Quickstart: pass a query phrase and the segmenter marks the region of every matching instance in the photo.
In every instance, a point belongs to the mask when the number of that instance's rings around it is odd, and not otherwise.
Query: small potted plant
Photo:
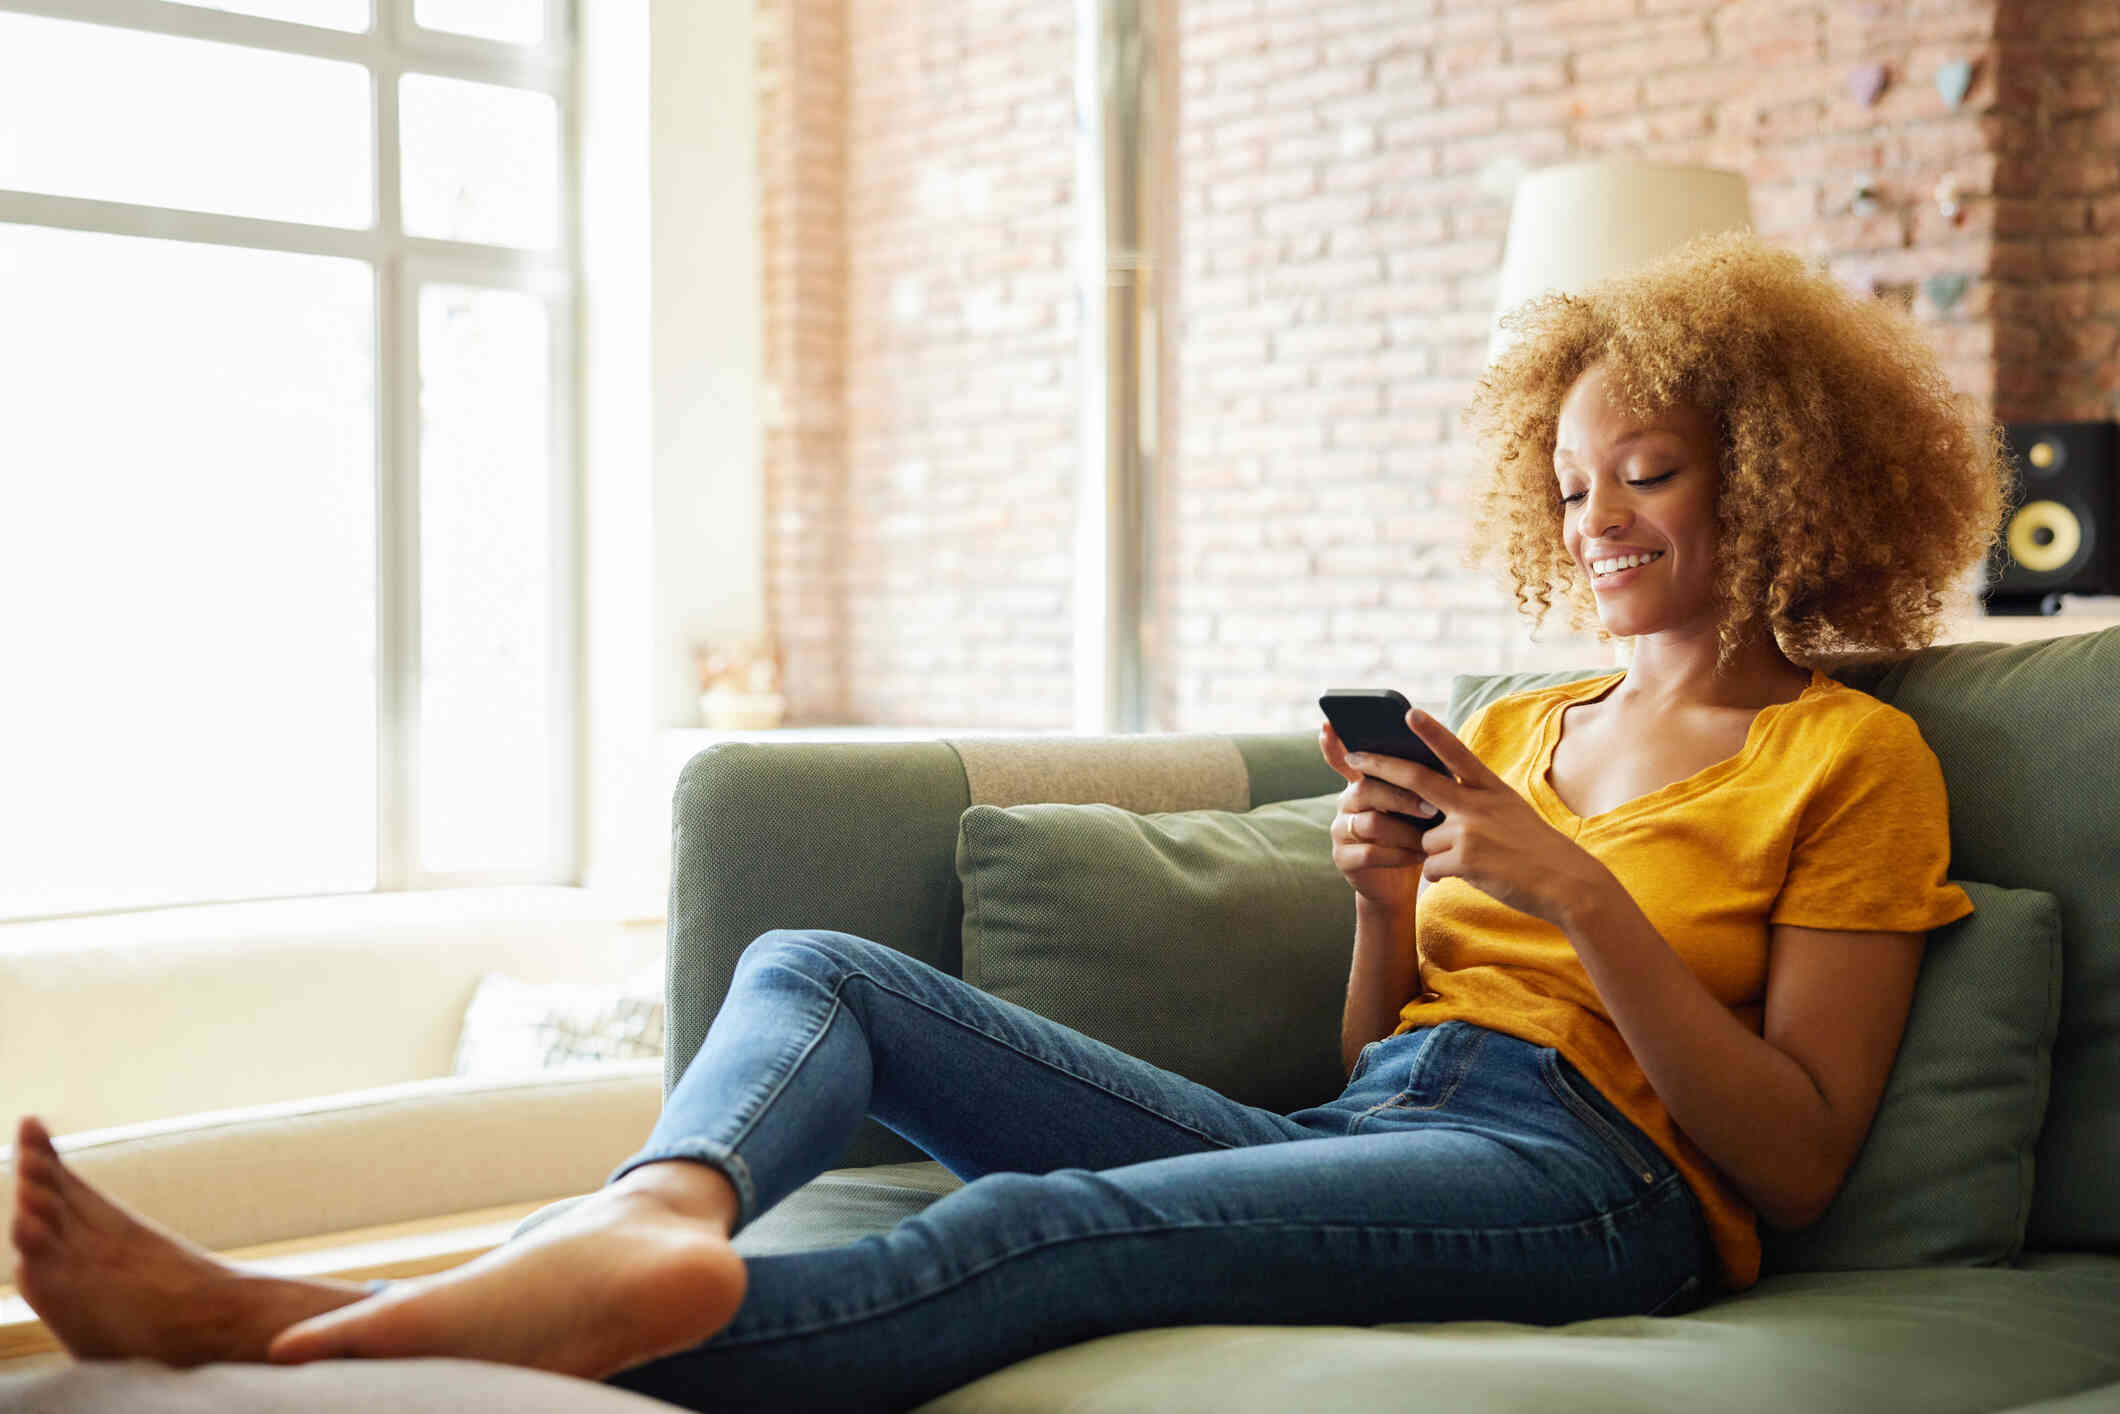
[[[700,709],[703,726],[716,730],[762,730],[779,728],[786,714],[786,699],[780,691],[781,665],[777,646],[755,639],[696,645],[693,654],[700,685]]]

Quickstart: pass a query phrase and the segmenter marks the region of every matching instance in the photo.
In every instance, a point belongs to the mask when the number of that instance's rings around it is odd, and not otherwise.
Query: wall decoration
[[[1923,289],[1930,301],[1939,311],[1948,312],[1964,295],[1969,285],[1969,277],[1962,274],[1940,274],[1928,276],[1923,282]]]
[[[1963,99],[1970,86],[1974,65],[1970,60],[1955,60],[1943,64],[1936,71],[1934,80],[1937,90],[1949,107],[1956,108]]]
[[[1888,83],[1888,74],[1885,64],[1870,64],[1857,67],[1849,72],[1847,79],[1849,92],[1854,99],[1865,106],[1873,106]]]

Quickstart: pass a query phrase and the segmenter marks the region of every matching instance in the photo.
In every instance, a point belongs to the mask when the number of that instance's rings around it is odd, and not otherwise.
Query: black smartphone
[[[1449,778],[1453,774],[1405,722],[1411,703],[1395,689],[1331,689],[1318,699],[1319,705],[1347,751],[1409,758]],[[1437,813],[1425,818],[1398,811],[1389,812],[1422,831],[1446,818],[1439,804],[1429,801]]]

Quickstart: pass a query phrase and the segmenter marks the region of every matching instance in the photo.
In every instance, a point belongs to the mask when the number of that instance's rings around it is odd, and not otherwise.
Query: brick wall
[[[2114,162],[2120,21],[2110,0],[1904,0],[1826,5],[1787,0],[1176,0],[1178,247],[1169,278],[1170,418],[1165,430],[1154,681],[1159,730],[1307,728],[1324,686],[1386,682],[1439,707],[1454,673],[1608,662],[1612,653],[1550,621],[1535,642],[1491,572],[1460,568],[1470,494],[1481,472],[1458,424],[1482,362],[1514,171],[1614,153],[1745,172],[1761,232],[1830,266],[1850,287],[1910,302],[1961,386],[2008,417],[2109,417],[2120,404],[2120,184]],[[799,720],[920,721],[1050,728],[1068,723],[1076,363],[1071,237],[1073,40],[1069,7],[974,0],[759,0],[765,12],[846,17],[843,84],[793,69],[787,47],[766,54],[767,123],[842,125],[845,229],[843,309],[844,424],[838,509],[768,529],[788,645],[840,646],[843,677],[791,663]],[[776,505],[832,483],[822,436],[816,463],[771,441]],[[833,234],[822,219],[768,234],[820,270]],[[1954,110],[1936,92],[1935,70],[1954,58],[1976,61],[1971,90]],[[828,164],[767,165],[768,212],[784,208],[773,183],[832,180]],[[1890,82],[1873,105],[1850,92],[1851,69],[1883,63]],[[1946,307],[1932,278],[1963,275],[1967,292]],[[1959,186],[1955,219],[1935,199],[1945,176]],[[774,299],[769,319],[805,317]]]
[[[2004,0],[1995,36],[2000,92],[1988,121],[1997,160],[1993,209],[1992,307],[1998,369],[1994,406],[2003,420],[2100,420],[2120,416],[2120,5],[2111,0]]]
[[[779,654],[792,721],[846,721],[845,538],[848,526],[846,369],[848,264],[845,201],[847,125],[847,40],[840,0],[792,0],[758,6],[763,299],[765,614]]]

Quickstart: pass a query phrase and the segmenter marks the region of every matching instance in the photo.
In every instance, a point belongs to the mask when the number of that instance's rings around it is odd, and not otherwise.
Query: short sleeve
[[[1924,932],[1970,914],[1975,908],[1966,892],[1948,880],[1950,849],[1947,792],[1940,765],[1910,715],[1881,703],[1855,725],[1818,781],[1799,818],[1786,877],[1769,915],[1769,923],[1848,931]]]
[[[1480,740],[1495,704],[1493,699],[1477,708],[1453,734],[1477,755],[1485,759]]]

